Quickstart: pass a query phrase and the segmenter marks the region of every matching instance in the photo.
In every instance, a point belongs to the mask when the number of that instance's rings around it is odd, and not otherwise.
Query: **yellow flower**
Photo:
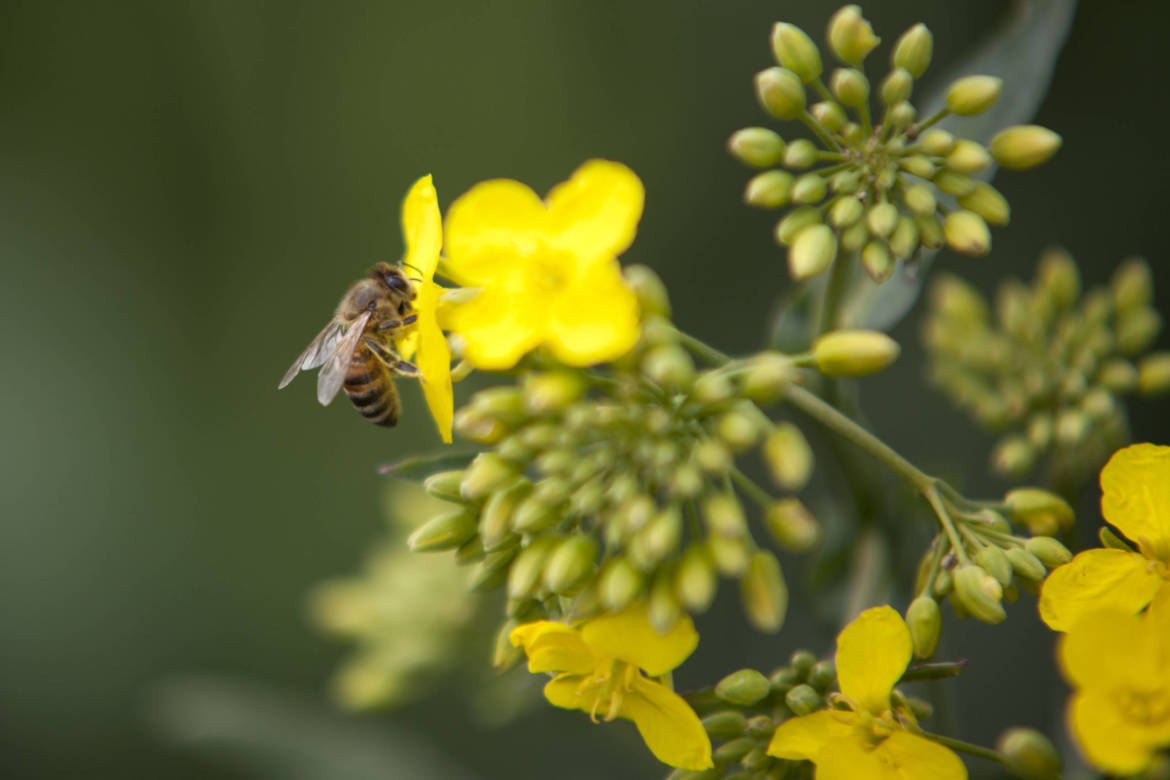
[[[633,720],[646,744],[660,761],[679,768],[700,770],[713,766],[710,742],[698,717],[685,700],[656,678],[665,676],[684,661],[696,648],[699,638],[689,618],[680,618],[672,632],[662,636],[649,623],[646,605],[636,604],[621,612],[596,618],[575,627],[556,622],[538,621],[519,626],[509,635],[514,646],[522,646],[528,657],[529,672],[555,674],[544,688],[545,697],[556,707],[584,710],[594,720],[610,721],[619,717]]]
[[[1140,772],[1150,764],[1157,749],[1170,746],[1170,599],[1158,599],[1143,616],[1114,608],[1087,614],[1072,625],[1060,641],[1058,655],[1063,674],[1074,688],[1067,712],[1069,726],[1088,762],[1110,773],[1127,776]]]
[[[444,324],[465,341],[464,357],[475,367],[490,370],[509,369],[526,353],[545,343],[559,361],[569,365],[587,365],[614,359],[628,352],[638,337],[638,311],[635,296],[622,279],[617,257],[632,242],[645,198],[642,183],[630,169],[618,163],[594,159],[581,166],[568,181],[554,187],[544,202],[525,184],[504,178],[478,184],[451,204],[446,218],[446,272],[463,287],[479,289],[474,298],[452,302]]]
[[[402,266],[417,274],[415,310],[417,317],[417,327],[406,336],[399,345],[400,352],[407,360],[414,356],[419,369],[425,398],[443,441],[448,443],[452,441],[453,393],[450,366],[450,349],[437,321],[438,299],[443,290],[433,280],[442,242],[442,228],[437,196],[430,174],[417,180],[408,193],[402,207],[402,224],[407,250]]]
[[[911,660],[912,646],[909,630],[899,614],[888,605],[867,610],[841,631],[837,641],[836,666],[841,693],[833,697],[835,706],[845,705],[846,709],[833,708],[786,720],[776,729],[767,751],[772,756],[792,760],[807,759],[816,765],[816,780],[961,780],[968,776],[964,764],[951,750],[916,733],[917,725],[911,712],[891,705],[891,691]]]
[[[1039,601],[1040,616],[1054,630],[1067,631],[1084,615],[1107,607],[1134,614],[1155,600],[1170,602],[1170,447],[1139,443],[1117,451],[1101,471],[1100,480],[1102,491],[1101,507],[1104,518],[1137,545],[1137,551],[1108,548],[1083,551],[1051,573],[1044,582]]]

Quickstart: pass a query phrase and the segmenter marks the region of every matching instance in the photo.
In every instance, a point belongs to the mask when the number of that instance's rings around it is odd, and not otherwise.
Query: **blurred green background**
[[[479,727],[449,690],[382,721],[333,714],[323,690],[342,650],[306,626],[303,594],[319,579],[354,570],[364,548],[382,529],[375,464],[438,444],[416,389],[404,389],[405,419],[393,433],[367,425],[342,402],[322,411],[306,379],[277,394],[276,379],[327,318],[342,289],[372,263],[401,253],[397,205],[414,178],[433,172],[443,206],[477,180],[509,175],[544,191],[590,156],[623,160],[645,180],[648,207],[629,259],[652,264],[669,283],[679,325],[733,352],[755,349],[785,275],[768,214],[751,213],[738,202],[746,174],[722,149],[731,130],[765,121],[753,98],[751,75],[768,64],[767,30],[779,18],[818,32],[837,3],[811,2],[248,2],[7,2],[0,5],[0,236],[3,355],[0,586],[0,775],[13,778],[479,777],[646,777],[659,772],[628,728],[596,730],[578,715],[542,709],[502,730]],[[1104,282],[1118,259],[1137,252],[1152,258],[1162,307],[1170,301],[1170,277],[1161,258],[1167,213],[1165,6],[1150,2],[1083,3],[1038,120],[1065,136],[1061,155],[1040,171],[997,178],[1013,205],[1013,225],[995,233],[993,255],[975,260],[944,255],[941,262],[988,290],[1004,275],[1030,276],[1039,250],[1060,241],[1078,257],[1088,284]],[[1058,732],[1062,694],[1049,660],[1051,640],[1025,597],[1002,628],[966,623],[948,628],[953,646],[976,661],[959,686],[963,736],[986,743],[1011,722]],[[879,432],[914,459],[957,475],[972,493],[1003,491],[984,468],[990,442],[925,384],[915,314],[894,331],[906,350],[893,371],[866,383],[866,406]],[[1011,3],[882,1],[864,9],[887,44],[913,22],[924,20],[935,33],[937,63],[945,63],[991,29]],[[697,682],[749,663],[768,668],[804,644],[828,650],[832,637],[799,615],[777,638],[753,638],[733,605],[706,623],[724,636],[683,672]],[[1170,442],[1165,404],[1133,402],[1135,437]],[[1096,525],[1092,490],[1080,509]]]

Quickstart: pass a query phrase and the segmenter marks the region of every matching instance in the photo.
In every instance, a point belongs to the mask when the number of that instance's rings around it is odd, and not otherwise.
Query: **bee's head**
[[[378,262],[370,273],[372,277],[383,284],[389,289],[394,292],[413,296],[413,287],[400,268],[385,262]]]

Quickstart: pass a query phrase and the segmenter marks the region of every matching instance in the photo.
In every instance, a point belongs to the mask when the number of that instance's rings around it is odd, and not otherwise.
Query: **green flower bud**
[[[871,234],[879,238],[886,238],[892,233],[897,224],[898,212],[895,205],[886,201],[870,208],[866,216],[867,225]]]
[[[713,758],[721,764],[733,764],[739,762],[759,744],[756,739],[744,737],[726,742],[713,751]]]
[[[790,658],[789,664],[798,681],[806,681],[817,659],[816,655],[812,652],[806,649],[802,649],[793,652]]]
[[[503,623],[497,632],[493,643],[492,664],[494,670],[501,672],[510,668],[523,656],[523,652],[520,648],[513,645],[510,640],[510,634],[518,624],[516,620],[508,620]]]
[[[1156,338],[1162,327],[1162,319],[1160,314],[1150,306],[1140,306],[1132,308],[1120,315],[1116,324],[1116,340],[1118,349],[1125,355],[1133,356],[1149,348]]]
[[[1015,572],[1021,577],[1034,582],[1038,582],[1043,579],[1046,574],[1046,569],[1043,563],[1035,554],[1024,548],[1011,548],[1006,551],[1005,555]]]
[[[1096,381],[1111,391],[1119,393],[1130,392],[1139,385],[1139,373],[1132,363],[1122,358],[1113,358],[1102,365],[1097,375]]]
[[[759,168],[766,168],[776,165],[781,161],[786,147],[782,138],[772,130],[760,127],[750,127],[736,131],[728,141],[729,152],[737,159],[749,166]]]
[[[1103,420],[1113,415],[1116,410],[1116,405],[1113,395],[1106,389],[1102,387],[1094,387],[1085,394],[1081,401],[1081,410],[1092,420]]]
[[[732,537],[713,535],[707,539],[707,545],[716,570],[724,576],[739,578],[746,571],[751,551],[746,536],[738,536]]]
[[[945,165],[950,169],[959,173],[969,175],[987,169],[992,163],[992,157],[983,146],[973,141],[962,139],[957,141],[954,147],[945,159]]]
[[[671,306],[666,288],[658,274],[648,266],[641,264],[632,264],[623,267],[623,275],[628,285],[636,296],[640,309],[644,314],[667,318],[671,316]],[[566,372],[551,372],[542,376],[558,378],[552,387],[539,387],[535,391],[538,397],[526,399],[531,410],[533,403],[540,404],[541,402],[562,404],[551,408],[562,409],[571,400],[579,398],[584,386],[578,374]],[[543,393],[552,393],[547,398]],[[539,407],[542,411],[548,407]]]
[[[807,715],[822,707],[824,703],[822,698],[813,687],[807,684],[800,684],[789,690],[785,696],[785,702],[789,709],[797,716]]]
[[[988,546],[979,551],[975,557],[975,562],[999,582],[1001,586],[1006,587],[1012,582],[1012,566],[1007,556],[1001,548],[994,546]]]
[[[475,501],[485,497],[514,479],[519,473],[515,465],[504,460],[494,453],[487,452],[478,454],[465,471],[460,488],[461,494],[466,501]]]
[[[990,251],[991,241],[989,229],[982,217],[971,211],[959,210],[951,213],[947,216],[943,226],[943,234],[948,245],[957,252],[973,256],[985,255]]]
[[[903,68],[908,71],[913,78],[919,78],[929,66],[932,56],[933,42],[932,35],[927,27],[923,24],[919,23],[908,29],[896,42],[891,57],[892,67]]]
[[[830,88],[837,99],[842,105],[854,108],[859,107],[867,101],[869,96],[869,82],[861,72],[855,69],[847,68],[840,68],[834,71],[830,79]]]
[[[1050,741],[1035,729],[1020,727],[1013,727],[1002,734],[997,742],[996,749],[1005,758],[1005,766],[1014,774],[1024,780],[1059,780],[1062,764],[1058,754]]]
[[[703,515],[708,532],[712,534],[727,537],[740,537],[746,533],[747,527],[742,506],[733,492],[721,492],[709,496],[703,503]]]
[[[895,128],[902,129],[906,128],[913,124],[917,117],[917,111],[913,105],[908,101],[904,101],[894,105],[888,110],[887,115],[889,121]]]
[[[930,187],[924,184],[914,184],[906,188],[903,193],[903,200],[908,209],[917,215],[933,215],[937,206],[937,201]]]
[[[882,283],[891,275],[894,269],[894,262],[886,244],[879,241],[870,241],[863,248],[861,254],[861,261],[862,265],[871,278],[877,283]]]
[[[1151,396],[1163,394],[1170,390],[1170,352],[1163,351],[1150,354],[1141,361],[1138,367],[1138,388],[1142,395]]]
[[[880,43],[880,39],[876,37],[869,22],[862,17],[860,7],[856,5],[847,5],[838,10],[831,18],[828,25],[827,36],[831,48],[838,59],[848,64],[856,66]]]
[[[1000,226],[1006,225],[1010,220],[1010,205],[1001,193],[990,185],[984,182],[976,182],[971,191],[957,199],[958,204],[963,208],[980,216],[989,224]]]
[[[675,625],[681,613],[681,607],[675,594],[674,571],[672,566],[659,568],[651,587],[648,602],[648,618],[653,628],[662,634],[668,633]]]
[[[926,179],[931,179],[937,174],[937,167],[925,155],[913,155],[904,158],[899,162],[900,167],[915,176]]]
[[[990,76],[977,75],[960,78],[951,85],[946,98],[947,106],[950,111],[961,116],[970,116],[982,113],[991,107],[998,99],[1002,90],[1002,79]]]
[[[595,478],[583,484],[575,490],[570,498],[570,509],[572,513],[581,516],[593,515],[600,510],[605,500],[606,494],[606,486],[603,479]]]
[[[682,531],[682,520],[678,507],[671,505],[657,512],[637,536],[632,553],[636,550],[638,561],[644,569],[651,568],[659,562],[675,552],[680,542]]]
[[[824,178],[815,173],[808,173],[799,177],[793,185],[791,192],[793,202],[803,204],[814,204],[821,201],[827,193],[827,184]]]
[[[757,630],[768,633],[775,633],[782,627],[786,614],[789,595],[779,562],[772,554],[766,551],[756,551],[749,561],[747,570],[741,582],[741,592],[743,604],[749,620]]]
[[[1132,309],[1148,304],[1152,301],[1153,281],[1147,261],[1141,258],[1130,258],[1121,265],[1114,274],[1110,284],[1114,305],[1119,312],[1127,312]]]
[[[994,158],[1005,168],[1014,169],[1025,169],[1037,166],[1049,160],[1062,145],[1062,137],[1051,130],[1035,125],[1022,125],[1006,128],[995,135],[989,146],[989,150]]]
[[[1082,441],[1089,431],[1089,418],[1078,410],[1064,410],[1058,417],[1056,423],[1056,438],[1062,444],[1068,446],[1075,445]]]
[[[869,233],[864,221],[858,221],[843,231],[840,238],[840,247],[843,251],[851,253],[860,250],[869,239]]]
[[[1072,559],[1072,554],[1064,545],[1054,538],[1046,536],[1036,536],[1027,540],[1025,547],[1032,554],[1043,563],[1046,568],[1051,569],[1066,563]]]
[[[940,599],[952,592],[954,582],[953,575],[949,570],[943,569],[937,575],[931,585],[932,594],[936,599]]]
[[[461,510],[432,518],[413,532],[407,540],[408,548],[415,552],[433,552],[454,549],[476,536],[477,525],[475,515],[467,511]]]
[[[536,533],[552,527],[561,519],[553,507],[534,492],[519,500],[512,514],[511,521],[513,530],[520,533]]]
[[[787,204],[792,196],[794,177],[789,173],[779,170],[769,170],[755,176],[747,183],[744,194],[744,202],[748,205],[765,209],[779,208]]]
[[[580,373],[567,371],[550,371],[529,374],[523,379],[524,406],[530,413],[540,415],[561,411],[580,398],[586,388]],[[660,300],[665,302],[665,289],[656,274],[645,266],[626,266],[624,273],[627,279],[632,282],[636,276],[640,279],[639,284],[634,287],[636,294],[639,286],[644,292],[648,286],[656,286],[660,291]],[[666,313],[669,314],[669,303],[665,303]],[[647,312],[647,307],[643,305],[642,310]]]
[[[880,331],[862,330],[838,330],[823,335],[814,342],[812,352],[814,363],[823,374],[830,376],[863,376],[883,370],[897,358],[900,348],[896,341]]]
[[[861,184],[860,177],[856,169],[850,168],[838,172],[833,175],[830,180],[830,188],[834,193],[843,194],[851,194],[856,197]]]
[[[916,658],[928,658],[936,651],[941,631],[941,616],[937,602],[928,595],[924,594],[913,600],[907,610],[906,617],[906,622],[911,635],[914,654]]]
[[[806,83],[816,80],[822,73],[822,63],[818,49],[810,37],[799,28],[787,23],[779,22],[772,27],[771,44],[773,53],[778,63],[791,71]]]
[[[955,137],[950,133],[940,128],[932,128],[922,133],[919,139],[920,146],[925,154],[936,156],[945,156],[949,154],[956,143]]]
[[[684,462],[675,466],[667,482],[668,488],[671,496],[681,498],[693,498],[701,493],[703,486],[703,476],[696,464],[689,462]]]
[[[517,545],[509,545],[487,554],[477,567],[469,586],[474,591],[480,592],[493,589],[503,584],[510,570],[509,566],[520,550]]]
[[[669,390],[681,390],[689,387],[694,378],[694,364],[688,352],[677,344],[664,344],[652,348],[642,360],[642,371],[651,380]]]
[[[912,218],[901,216],[895,229],[889,240],[889,249],[896,258],[909,258],[917,250],[919,231],[916,223]]]
[[[806,206],[794,209],[778,222],[776,230],[776,239],[781,245],[791,246],[797,237],[805,228],[820,225],[821,217],[818,209]]]
[[[716,404],[725,401],[734,395],[735,389],[732,383],[725,373],[715,370],[711,370],[701,373],[694,383],[691,393],[693,399],[703,404]]]
[[[710,555],[702,545],[691,545],[680,559],[676,575],[675,585],[678,598],[690,612],[701,613],[709,607],[714,597],[717,586],[717,577]]]
[[[761,673],[753,669],[742,669],[728,675],[718,682],[715,688],[715,694],[721,699],[733,704],[746,707],[755,705],[766,697],[771,691],[771,685],[768,679]]]
[[[762,433],[758,418],[739,409],[735,409],[723,415],[719,418],[716,430],[719,437],[733,452],[743,452],[755,445]]]
[[[776,118],[783,120],[795,119],[803,114],[805,107],[805,93],[799,77],[791,71],[781,67],[774,66],[757,73],[755,79],[757,97],[762,107]]]
[[[822,101],[813,105],[809,110],[812,115],[828,132],[833,133],[839,131],[849,121],[841,105],[831,101]]]
[[[1027,440],[1019,436],[1009,436],[1000,440],[991,454],[991,465],[995,472],[1021,477],[1030,471],[1035,462],[1037,452]]]
[[[801,553],[812,549],[819,543],[821,535],[820,525],[812,514],[798,498],[790,497],[776,501],[770,505],[766,513],[766,524],[770,532],[781,547],[792,552]]]
[[[1050,536],[1071,527],[1074,521],[1074,513],[1072,507],[1060,497],[1046,490],[1038,488],[1020,488],[1011,491],[1005,495],[1004,500],[1009,517],[1013,522],[1027,527],[1033,536]]]
[[[502,544],[512,535],[511,518],[518,504],[531,493],[532,485],[526,480],[522,480],[506,489],[493,493],[482,510],[479,527],[485,549],[491,552]]]
[[[813,453],[806,438],[796,426],[790,423],[784,422],[778,424],[766,438],[763,449],[765,460],[776,483],[785,490],[799,490],[804,487],[811,475],[813,466]]]
[[[829,223],[834,227],[840,229],[847,227],[855,223],[865,214],[864,202],[853,196],[847,194],[836,199],[828,212]]]
[[[565,593],[580,585],[593,571],[598,553],[598,544],[592,537],[582,534],[575,534],[563,540],[550,552],[543,569],[544,586],[552,593]]]
[[[816,160],[817,148],[812,142],[806,139],[797,139],[789,144],[784,154],[783,163],[786,167],[793,169],[804,169],[813,165]]]
[[[1055,301],[1062,308],[1071,307],[1079,298],[1081,290],[1081,279],[1076,265],[1069,253],[1063,250],[1054,248],[1045,251],[1041,258],[1037,274],[1039,284]]]
[[[997,580],[977,565],[967,564],[957,567],[953,574],[954,582],[954,596],[958,599],[958,603],[974,617],[982,622],[993,624],[1001,623],[1007,617],[1001,604],[1002,588]]]
[[[718,476],[725,474],[731,465],[732,457],[727,448],[717,440],[709,438],[700,441],[692,451],[696,461],[700,468],[709,473]]]
[[[814,664],[811,669],[808,676],[808,683],[821,693],[827,692],[836,682],[836,672],[834,660],[822,660]]]
[[[645,585],[644,577],[625,557],[616,557],[609,560],[604,566],[598,576],[599,597],[603,606],[610,611],[619,611],[631,604],[640,596]]]
[[[547,535],[536,538],[526,547],[519,551],[508,570],[507,583],[507,593],[510,599],[520,599],[533,594],[541,580],[546,559],[550,553],[560,540],[557,536]]]
[[[494,444],[500,441],[507,433],[507,427],[503,425],[497,420],[483,413],[472,405],[454,411],[453,430],[463,438],[482,444]]]
[[[738,710],[727,710],[703,717],[702,725],[707,734],[714,739],[721,740],[730,740],[742,736],[746,728],[746,717]]]
[[[782,391],[800,376],[792,360],[787,356],[777,352],[763,352],[750,358],[742,375],[742,390],[744,396],[758,403],[768,403],[777,399]]]
[[[448,502],[462,503],[463,499],[460,490],[464,474],[462,469],[434,473],[425,479],[423,484],[424,488],[429,495]]]
[[[1128,552],[1133,552],[1133,549],[1122,539],[1106,526],[1101,526],[1098,530],[1098,537],[1105,548],[1116,549]]]
[[[795,237],[788,252],[788,263],[791,276],[797,280],[808,279],[821,273],[835,260],[837,249],[837,241],[832,229],[822,223],[805,227]]]
[[[849,122],[841,129],[840,134],[847,144],[856,146],[864,141],[865,133],[861,126],[855,122]]]
[[[978,182],[970,177],[950,170],[944,169],[937,173],[932,180],[938,189],[947,194],[957,197],[963,197],[972,193],[975,189]]]
[[[888,107],[908,100],[911,94],[913,86],[913,78],[908,70],[901,68],[894,68],[883,81],[880,88],[881,99]]]

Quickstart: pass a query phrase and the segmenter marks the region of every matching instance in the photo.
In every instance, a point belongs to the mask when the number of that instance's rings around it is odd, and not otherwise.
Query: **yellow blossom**
[[[1141,615],[1113,608],[1092,612],[1078,619],[1061,639],[1058,655],[1063,674],[1074,688],[1067,711],[1068,725],[1088,762],[1109,773],[1128,776],[1141,772],[1149,765],[1158,749],[1170,746],[1170,599],[1159,598]]]
[[[640,179],[623,164],[593,159],[576,170],[568,181],[553,188],[544,202],[524,183],[503,179],[482,182],[457,199],[449,209],[446,221],[446,274],[465,288],[477,290],[473,297],[451,301],[443,323],[464,341],[464,358],[479,369],[500,370],[512,367],[525,353],[546,344],[558,360],[569,365],[586,365],[618,358],[632,347],[638,336],[638,310],[635,295],[624,283],[616,257],[631,244],[642,211],[644,192]]]
[[[436,192],[430,174],[417,180],[408,193],[402,207],[402,226],[406,244],[406,255],[402,266],[415,274],[417,327],[400,342],[399,349],[406,359],[414,357],[419,368],[425,398],[443,441],[448,443],[452,441],[453,394],[450,367],[450,349],[437,321],[437,307],[442,288],[433,281],[442,242],[442,227]]]
[[[1170,447],[1145,443],[1130,446],[1116,452],[1101,471],[1100,480],[1102,491],[1101,507],[1104,518],[1137,545],[1137,551],[1109,548],[1084,551],[1053,571],[1044,582],[1039,601],[1040,616],[1053,630],[1066,631],[1083,616],[1103,608],[1113,608],[1133,615],[1155,600],[1170,602]]]
[[[891,691],[911,660],[912,646],[910,632],[899,614],[888,605],[867,610],[841,631],[837,639],[836,666],[841,693],[831,697],[831,708],[787,720],[776,729],[767,751],[771,756],[791,760],[809,760],[816,765],[816,780],[962,780],[968,776],[964,764],[951,750],[918,734],[916,722],[909,710],[891,704]]]
[[[610,721],[619,717],[633,720],[649,749],[661,761],[675,767],[698,770],[713,767],[710,742],[697,715],[686,702],[667,685],[657,680],[681,664],[696,648],[699,638],[689,618],[680,618],[669,634],[661,635],[650,625],[646,605],[642,602],[618,613],[607,615],[573,626],[547,620],[523,624],[511,632],[511,644],[523,647],[528,657],[529,672],[555,674],[544,688],[545,697],[556,707],[585,710],[593,720]]]

